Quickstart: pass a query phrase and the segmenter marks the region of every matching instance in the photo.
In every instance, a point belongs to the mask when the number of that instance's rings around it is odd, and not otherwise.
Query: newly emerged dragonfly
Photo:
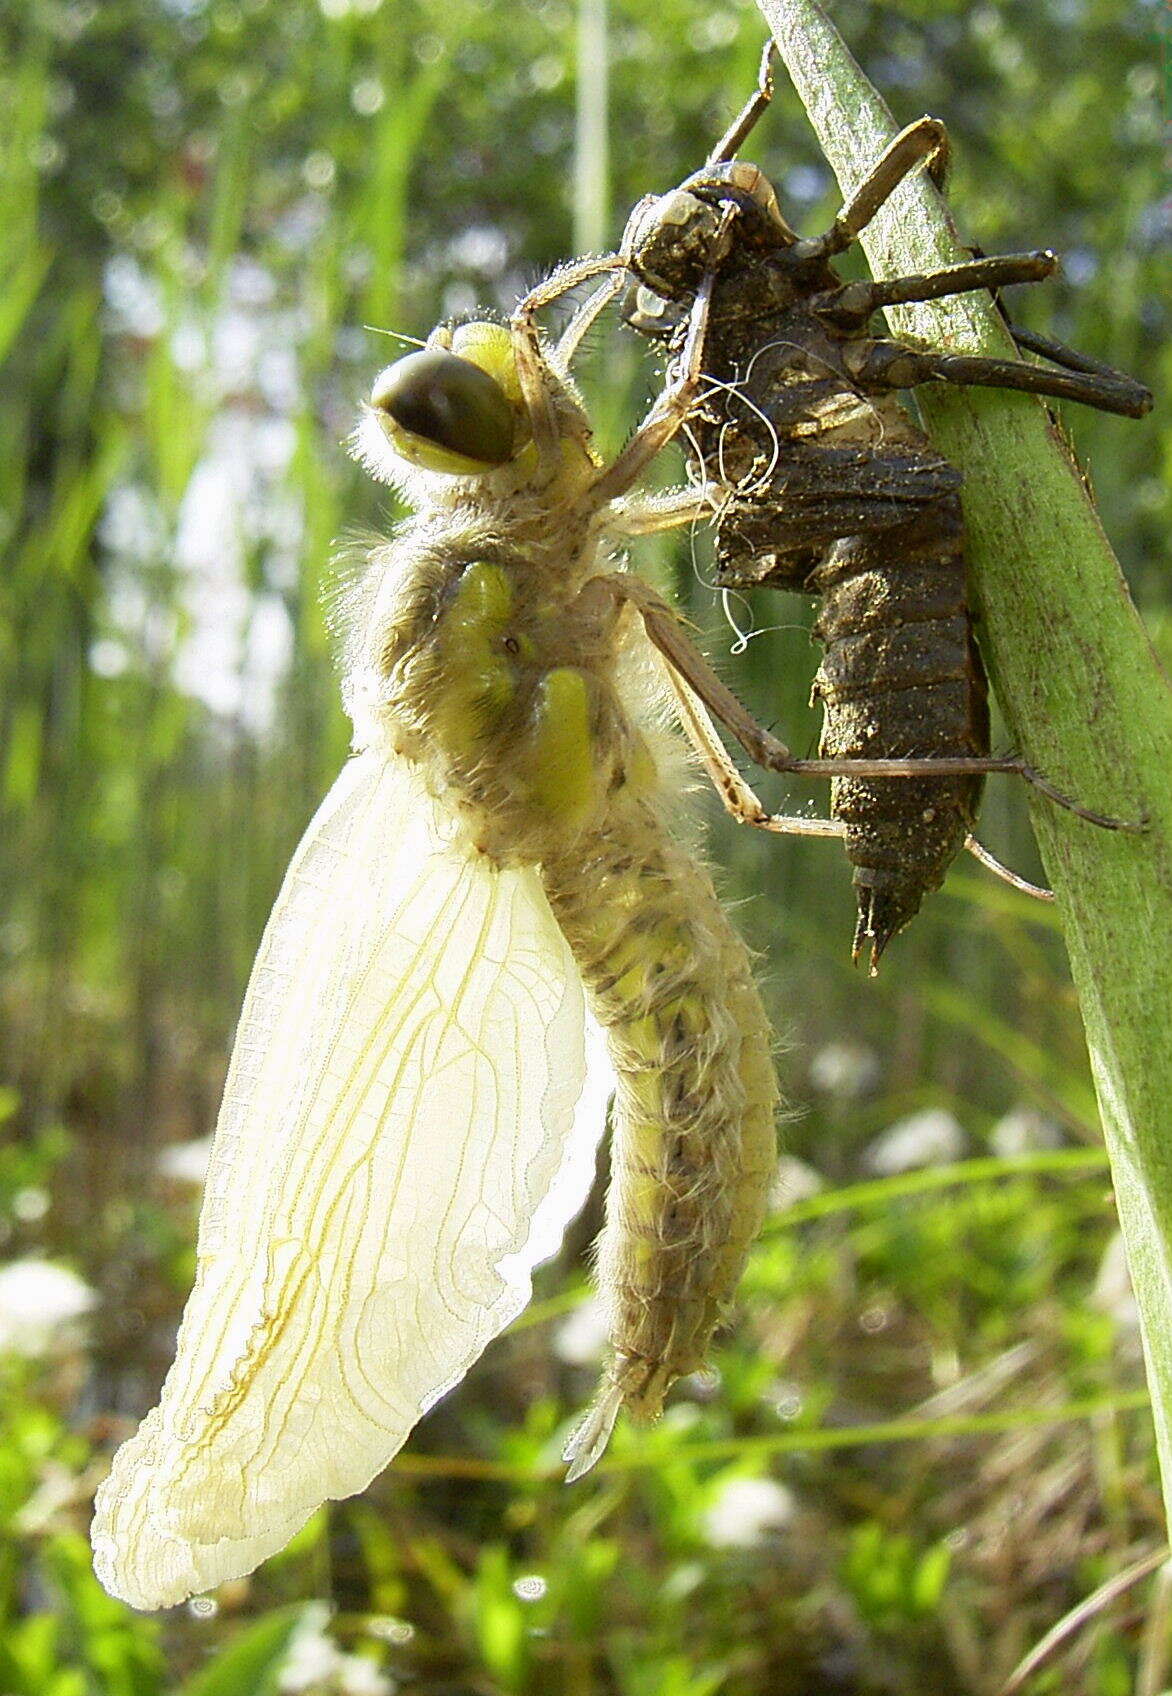
[[[258,952],[237,1033],[200,1221],[197,1275],[159,1404],[119,1452],[96,1501],[94,1565],[106,1589],[140,1609],[169,1605],[251,1569],[286,1542],[323,1501],[360,1491],[529,1298],[531,1273],[585,1199],[609,1095],[615,1090],[613,1175],[597,1266],[613,1347],[598,1398],[566,1448],[572,1478],[594,1464],[623,1405],[638,1419],[654,1418],[672,1381],[700,1366],[759,1224],[776,1156],[772,1042],[745,948],[721,907],[707,872],[673,835],[679,747],[664,723],[669,705],[692,734],[715,740],[701,696],[726,713],[731,700],[691,646],[668,605],[612,557],[626,537],[692,521],[708,510],[705,490],[645,498],[628,492],[687,415],[700,380],[708,291],[698,290],[683,369],[615,460],[601,464],[567,367],[582,334],[622,281],[615,256],[572,265],[526,297],[507,326],[478,321],[446,329],[380,375],[355,440],[368,468],[406,493],[416,515],[375,551],[349,609],[344,691],[356,749],[296,851]],[[608,270],[612,276],[551,347],[534,315],[577,283]]]

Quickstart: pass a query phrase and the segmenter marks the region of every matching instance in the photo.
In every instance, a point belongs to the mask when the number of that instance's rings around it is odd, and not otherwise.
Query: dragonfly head
[[[482,474],[510,463],[523,448],[530,435],[517,376],[510,331],[507,325],[478,321],[435,329],[423,348],[392,363],[379,374],[373,386],[366,414],[397,458],[429,471],[468,476]]]

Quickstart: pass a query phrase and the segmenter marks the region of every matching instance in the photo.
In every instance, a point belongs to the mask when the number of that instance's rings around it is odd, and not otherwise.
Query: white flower
[[[607,1312],[602,1302],[595,1296],[590,1296],[571,1312],[556,1329],[552,1341],[553,1351],[557,1358],[567,1365],[586,1367],[596,1365],[605,1350],[609,1328]]]
[[[1029,1106],[1019,1105],[1008,1112],[995,1124],[990,1135],[990,1145],[992,1152],[1007,1159],[1037,1150],[1060,1149],[1064,1140],[1062,1129],[1056,1122]]]
[[[394,1681],[387,1677],[370,1658],[358,1655],[341,1655],[337,1669],[338,1689],[342,1696],[391,1696],[395,1688]]]
[[[96,1297],[90,1287],[72,1271],[48,1262],[31,1258],[10,1263],[0,1269],[0,1351],[37,1359],[72,1345],[75,1338],[74,1323],[93,1307]]]
[[[200,1187],[204,1185],[211,1153],[213,1140],[210,1136],[169,1145],[161,1150],[156,1160],[156,1170],[163,1176],[176,1182],[187,1183]]]
[[[822,1177],[813,1167],[793,1156],[781,1155],[769,1190],[769,1208],[774,1211],[783,1211],[819,1194],[825,1189]]]
[[[792,1492],[782,1484],[767,1478],[732,1478],[722,1485],[703,1516],[703,1525],[708,1542],[714,1547],[754,1547],[773,1533],[784,1531],[794,1522],[796,1502]]]
[[[952,1114],[942,1109],[931,1109],[917,1113],[897,1122],[871,1144],[864,1157],[865,1167],[878,1176],[890,1176],[919,1168],[951,1164],[964,1156],[967,1144],[964,1130]]]
[[[19,1189],[14,1193],[11,1204],[14,1217],[22,1223],[30,1224],[39,1222],[48,1213],[51,1202],[48,1192],[38,1186],[26,1186]]]
[[[1090,1305],[1100,1312],[1107,1314],[1121,1330],[1137,1331],[1139,1323],[1138,1307],[1133,1291],[1122,1234],[1117,1231],[1112,1237],[1102,1258],[1093,1290],[1090,1297]]]
[[[82,1497],[83,1487],[76,1473],[55,1461],[49,1460],[42,1463],[39,1481],[32,1494],[14,1515],[12,1522],[16,1530],[23,1535],[42,1535],[53,1528],[62,1510],[77,1508]]]
[[[276,1687],[290,1696],[305,1691],[336,1693],[340,1696],[393,1696],[396,1684],[369,1657],[342,1653],[327,1632],[330,1610],[324,1603],[313,1603],[308,1608],[292,1639]]]
[[[319,0],[320,9],[327,19],[340,19],[352,15],[370,15],[379,9],[382,0]]]
[[[827,1044],[814,1057],[810,1065],[809,1074],[811,1083],[816,1090],[827,1094],[850,1098],[857,1098],[867,1094],[880,1079],[880,1067],[878,1059],[873,1050],[856,1043],[840,1042]]]
[[[306,1611],[305,1616],[294,1633],[282,1668],[277,1681],[277,1687],[280,1692],[295,1693],[312,1689],[333,1679],[343,1657],[325,1630],[330,1611],[323,1604],[313,1604]]]

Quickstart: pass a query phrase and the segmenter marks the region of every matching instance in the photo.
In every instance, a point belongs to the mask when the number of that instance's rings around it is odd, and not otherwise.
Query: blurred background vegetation
[[[334,539],[392,516],[341,446],[372,375],[397,349],[379,330],[424,334],[440,315],[501,307],[577,246],[613,244],[633,200],[693,170],[752,85],[764,30],[749,0],[612,0],[610,15],[543,0],[0,0],[0,1121],[0,1688],[6,1696],[237,1696],[271,1690],[644,1696],[997,1691],[1017,1659],[1078,1601],[1158,1547],[1162,1531],[1137,1336],[1117,1249],[1089,1077],[1059,938],[1047,913],[962,865],[869,982],[848,963],[854,904],[837,844],[760,839],[713,819],[712,853],[762,959],[793,1110],[776,1205],[710,1374],[681,1386],[661,1427],[618,1434],[609,1466],[568,1492],[556,1463],[561,1434],[593,1383],[600,1341],[584,1296],[597,1198],[521,1323],[424,1422],[406,1454],[364,1497],[323,1514],[256,1578],[156,1620],[134,1616],[95,1587],[83,1534],[109,1450],[154,1399],[190,1275],[200,1165],[249,962],[286,860],[348,746],[323,609]],[[1172,650],[1166,547],[1171,452],[1164,6],[1111,0],[842,0],[834,20],[900,120],[938,112],[954,137],[953,203],[963,233],[991,252],[1053,245],[1066,257],[1063,278],[1014,302],[1020,319],[1144,377],[1161,399],[1142,425],[1069,410],[1066,421],[1159,652]],[[755,636],[742,654],[707,586],[703,537],[638,561],[677,585],[726,676],[792,744],[811,746],[809,609],[779,596],[733,609]],[[1159,1675],[1163,1631],[1139,1585],[1097,1608],[1021,1688],[1115,1696]],[[799,227],[819,229],[837,204],[830,176],[784,83],[751,145]],[[604,442],[618,443],[656,381],[642,346],[617,329],[596,337],[582,374]],[[1004,781],[986,799],[984,837],[1025,873],[1035,869],[1022,796]]]

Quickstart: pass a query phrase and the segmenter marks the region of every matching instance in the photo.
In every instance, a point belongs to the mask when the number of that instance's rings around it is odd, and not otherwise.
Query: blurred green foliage
[[[709,1692],[987,1692],[1061,1613],[1160,1534],[1147,1426],[1110,1409],[1142,1382],[1137,1346],[1118,1306],[1088,1304],[1111,1230],[1101,1175],[1004,1175],[925,1195],[876,1177],[867,1205],[770,1223],[710,1377],[683,1386],[658,1429],[623,1431],[593,1482],[564,1491],[556,1453],[593,1376],[556,1345],[595,1216],[541,1281],[537,1309],[428,1418],[403,1461],[364,1498],[321,1515],[252,1583],[226,1588],[214,1610],[141,1620],[97,1589],[83,1541],[89,1497],[111,1442],[153,1399],[190,1269],[194,1192],[156,1171],[157,1151],[211,1128],[242,984],[281,870],[346,749],[326,615],[334,539],[385,523],[387,507],[340,448],[392,329],[412,335],[477,302],[507,309],[528,282],[571,251],[576,20],[550,0],[0,0],[0,910],[0,1245],[6,1261],[70,1258],[98,1293],[89,1328],[32,1362],[0,1347],[0,1690],[22,1696],[234,1696],[274,1689],[703,1696]],[[954,137],[953,203],[963,232],[990,252],[1050,245],[1067,255],[1066,277],[1013,303],[1021,319],[1145,377],[1161,398],[1153,420],[1066,419],[1160,651],[1172,653],[1164,562],[1170,390],[1158,8],[1113,0],[845,3],[835,21],[901,120],[937,111]],[[834,844],[760,841],[717,820],[712,845],[760,949],[797,1115],[785,1139],[832,1184],[851,1183],[892,1121],[925,1108],[949,1109],[977,1152],[1008,1109],[1027,1102],[1076,1146],[1097,1137],[1073,1000],[1049,917],[962,869],[868,984],[848,967],[849,881]],[[635,198],[695,168],[754,79],[763,28],[748,0],[612,0],[611,237]],[[766,629],[724,673],[798,747],[811,742],[809,609],[764,598],[741,614]],[[830,176],[784,87],[751,144],[797,224],[815,230],[835,207]],[[1130,1687],[1142,1618],[1125,1597],[1028,1688],[1103,1695]],[[606,332],[582,362],[602,440],[619,441],[656,380],[632,338]],[[643,561],[671,573],[718,656],[732,640],[688,550]],[[1028,872],[1024,806],[1006,786],[988,796],[985,833]],[[912,1416],[919,1441],[844,1440]],[[979,1435],[981,1414],[1019,1409],[1016,1432]],[[824,1452],[799,1440],[827,1428],[845,1441]],[[1061,1421],[1072,1401],[1100,1407],[1094,1420]]]

